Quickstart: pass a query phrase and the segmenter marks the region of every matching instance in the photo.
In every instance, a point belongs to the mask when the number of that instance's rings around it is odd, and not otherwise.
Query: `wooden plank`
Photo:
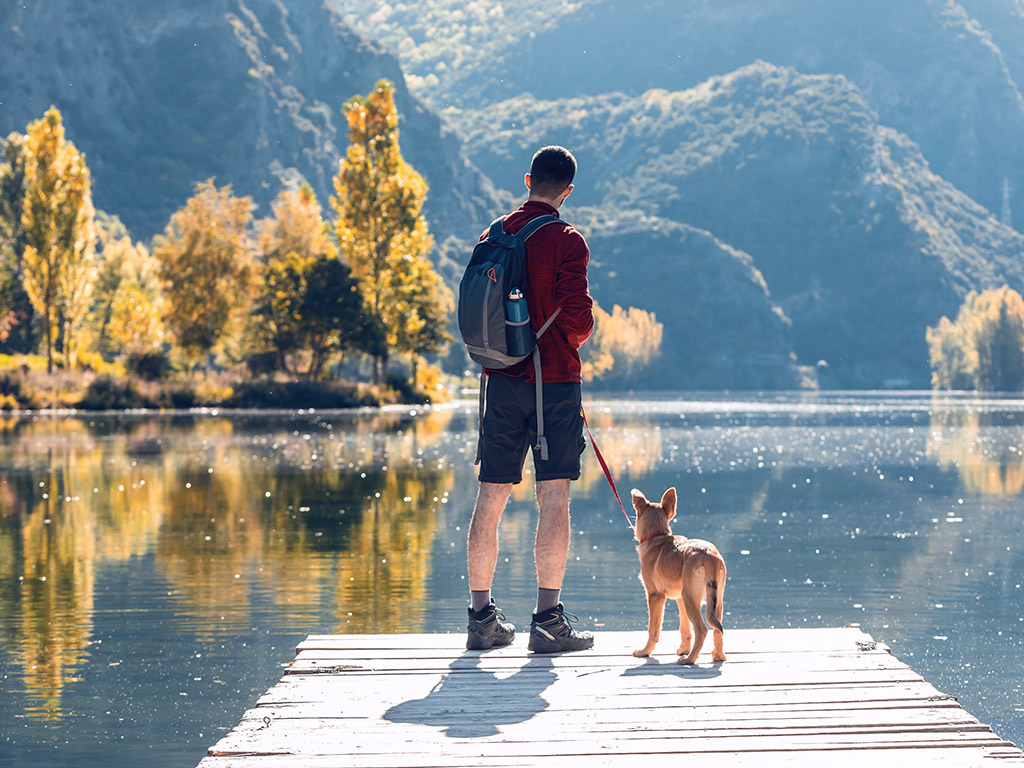
[[[774,696],[757,702],[753,697],[733,694],[730,701],[716,695],[711,701],[700,701],[693,697],[662,698],[654,705],[640,707],[624,706],[621,700],[610,696],[594,705],[588,698],[586,716],[593,723],[625,723],[646,721],[654,717],[664,720],[683,716],[690,721],[715,718],[739,721],[751,715],[782,718],[800,715],[828,718],[834,713],[874,710],[888,712],[923,710],[937,713],[948,710],[964,713],[963,717],[971,717],[954,700],[928,701],[925,696],[881,698],[876,697],[850,701],[850,696],[829,695],[830,689],[805,689],[807,695],[798,700],[780,701]],[[377,708],[368,707],[365,699],[343,708],[325,707],[322,702],[258,706],[246,712],[241,719],[262,722],[265,717],[276,719],[316,718],[325,721],[336,720],[367,720],[359,728],[372,728],[379,724],[380,716]],[[544,721],[558,727],[569,727],[581,718],[578,707],[562,709],[548,707]],[[479,705],[448,708],[431,714],[437,718],[447,718],[462,714],[471,715],[480,712]],[[530,711],[509,700],[504,709],[509,712]],[[816,694],[821,700],[812,700]]]
[[[439,756],[451,764],[467,764],[493,752],[534,759],[564,756],[618,756],[635,760],[637,755],[715,755],[725,753],[815,751],[819,752],[860,751],[866,757],[872,749],[938,747],[950,749],[977,748],[1005,748],[1008,744],[993,736],[979,733],[919,732],[906,734],[865,732],[844,734],[755,736],[743,737],[718,735],[704,738],[673,738],[630,741],[593,739],[579,742],[555,742],[548,740],[545,731],[538,731],[532,741],[498,745],[455,739],[446,740],[442,751],[434,743],[418,740],[411,744],[391,740],[375,745],[366,745],[365,750],[338,751],[335,744],[305,743],[282,736],[272,744],[251,744],[234,755],[299,755],[305,757],[331,756],[344,758],[345,764],[352,766],[388,765],[403,768],[423,765],[424,756]],[[210,756],[220,755],[216,746]]]
[[[890,701],[894,699],[924,701],[932,698],[934,706],[960,706],[954,701],[942,698],[941,693],[925,680],[908,682],[856,683],[810,686],[800,684],[755,688],[742,686],[651,691],[641,700],[635,695],[626,696],[614,690],[589,692],[586,696],[587,710],[624,709],[746,704],[757,707],[796,705],[818,702]],[[257,706],[311,706],[352,716],[373,711],[377,706],[390,707],[417,697],[424,697],[438,684],[427,678],[415,678],[415,684],[398,691],[389,686],[374,687],[368,679],[360,679],[361,686],[340,688],[335,685],[322,685],[325,681],[306,678],[286,678],[287,682],[277,684],[259,699]],[[579,711],[579,695],[559,688],[549,688],[544,693],[546,712]],[[450,711],[477,711],[495,698],[490,691],[466,688],[458,700],[445,704]],[[507,696],[505,706],[514,706],[515,697]]]
[[[937,768],[994,768],[1024,764],[1024,760],[1004,757],[1001,748],[975,747],[957,749],[920,747],[881,748],[851,752],[810,750],[783,753],[775,752],[719,753],[713,756],[714,765],[736,768],[821,768],[822,762],[827,761],[829,768],[863,768],[866,761],[882,766],[926,766]],[[613,756],[561,756],[549,758],[521,757],[514,755],[486,754],[486,765],[496,768],[620,768],[640,764],[645,768],[680,768],[680,754]],[[385,763],[367,762],[360,766],[345,758],[326,756],[246,756],[242,757],[208,757],[200,763],[199,768],[350,768],[384,768]],[[478,768],[482,763],[481,756],[471,760],[451,761],[431,755],[423,755],[417,764],[418,768]]]
[[[727,765],[819,765],[824,758],[835,768],[871,760],[884,764],[991,765],[993,761],[1024,765],[1024,755],[856,628],[834,629],[736,630],[727,633],[728,662],[679,666],[671,650],[678,637],[665,632],[662,643],[669,651],[648,659],[633,658],[629,652],[644,640],[641,632],[601,632],[601,643],[588,652],[550,656],[528,655],[523,634],[510,647],[489,652],[467,652],[461,646],[463,635],[312,636],[301,644],[291,669],[211,750],[202,768],[319,767],[383,768],[480,766],[556,766],[631,766],[642,759],[646,768],[678,763],[680,757],[710,754]]]
[[[806,628],[756,629],[725,629],[726,653],[754,651],[774,651],[799,653],[806,650],[848,650],[856,648],[858,642],[879,644],[859,628]],[[297,646],[297,652],[308,650],[376,651],[397,650],[409,655],[422,655],[424,651],[437,650],[475,655],[502,654],[506,649],[483,651],[465,651],[465,632],[442,634],[378,635],[353,634],[349,635],[310,635]],[[629,653],[644,644],[646,631],[598,631],[596,635],[595,646],[591,651],[577,652],[574,656],[608,653],[613,654]],[[665,656],[678,645],[678,631],[666,627],[662,632],[658,650]],[[710,653],[712,638],[710,632],[703,648]],[[521,627],[516,635],[520,642],[527,632]],[[514,650],[525,648],[525,642],[515,644]]]

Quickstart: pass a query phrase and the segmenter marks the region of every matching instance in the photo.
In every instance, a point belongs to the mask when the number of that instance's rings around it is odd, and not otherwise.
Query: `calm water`
[[[0,418],[0,765],[107,766],[114,754],[130,765],[191,766],[282,673],[306,633],[465,631],[465,534],[475,494],[475,406],[365,413],[233,414]],[[634,485],[653,498],[674,484],[681,495],[675,532],[714,540],[729,564],[726,627],[860,626],[1006,738],[1024,744],[1024,525],[1024,401],[877,394],[594,401],[588,407],[591,423],[624,495]],[[643,631],[646,611],[631,534],[590,451],[573,495],[574,538],[563,596],[568,607],[590,628]],[[496,594],[510,619],[527,626],[535,594],[531,547],[536,517],[530,478],[516,492],[504,518]],[[678,620],[670,605],[666,628]]]

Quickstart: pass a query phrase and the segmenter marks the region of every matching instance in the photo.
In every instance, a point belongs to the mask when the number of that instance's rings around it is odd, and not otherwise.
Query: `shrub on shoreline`
[[[339,382],[278,381],[272,379],[240,380],[223,373],[152,381],[138,376],[120,376],[79,371],[71,373],[60,371],[49,374],[22,367],[0,368],[0,410],[82,409],[86,410],[165,409],[186,409],[204,407],[259,409],[316,409],[372,407],[386,403],[422,401],[404,399],[405,393],[361,383]]]

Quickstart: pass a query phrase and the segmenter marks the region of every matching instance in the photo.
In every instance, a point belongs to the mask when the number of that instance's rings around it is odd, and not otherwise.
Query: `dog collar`
[[[661,536],[668,536],[673,535],[669,532],[662,532],[660,533],[652,534],[645,537],[641,539],[639,543],[642,545],[649,540]]]

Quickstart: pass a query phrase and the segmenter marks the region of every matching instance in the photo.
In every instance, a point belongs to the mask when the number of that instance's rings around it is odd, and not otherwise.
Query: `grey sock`
[[[491,596],[490,590],[485,590],[475,591],[471,590],[471,607],[475,612],[479,612],[485,609],[490,604]]]
[[[538,593],[536,613],[540,613],[546,610],[556,607],[559,603],[560,589],[551,589],[539,588]]]

